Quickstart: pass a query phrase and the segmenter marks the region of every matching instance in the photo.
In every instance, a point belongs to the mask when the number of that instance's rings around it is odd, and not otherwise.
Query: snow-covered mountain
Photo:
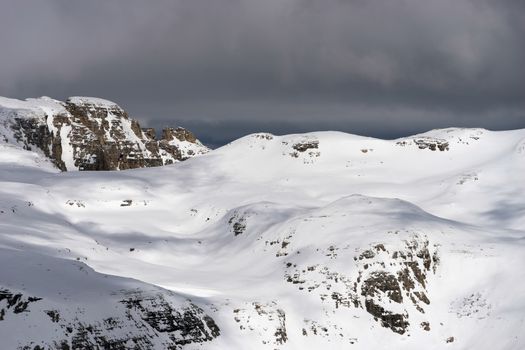
[[[162,140],[156,140],[155,131],[150,128],[142,129],[137,121],[129,118],[127,113],[115,103],[98,98],[84,97],[70,97],[65,103],[46,97],[34,99],[19,100],[0,97],[0,140],[13,143],[21,143],[25,149],[37,149],[50,159],[60,170],[119,170],[166,165],[208,152],[208,148],[202,145],[190,131],[182,128],[164,128]]]
[[[201,156],[168,166],[113,172],[59,172],[48,159],[35,150],[28,151],[13,142],[0,143],[0,337],[4,349],[446,349],[525,349],[525,168],[525,130],[495,132],[482,129],[451,128],[389,141],[331,131],[282,136],[252,134]]]

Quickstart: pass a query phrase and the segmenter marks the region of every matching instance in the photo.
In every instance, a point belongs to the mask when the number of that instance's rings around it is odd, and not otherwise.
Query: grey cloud
[[[220,143],[264,127],[273,132],[289,132],[331,128],[388,137],[443,126],[481,126],[495,129],[525,127],[525,46],[521,43],[525,33],[525,8],[520,1],[460,0],[264,0],[160,0],[147,2],[138,0],[86,1],[56,0],[4,0],[0,6],[0,41],[3,53],[0,68],[0,95],[23,97],[43,95],[62,98],[72,95],[95,95],[115,100],[140,119],[157,125],[181,123],[202,131],[211,142]]]

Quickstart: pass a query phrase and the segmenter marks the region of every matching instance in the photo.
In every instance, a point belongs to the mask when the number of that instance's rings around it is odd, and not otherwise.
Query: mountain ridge
[[[183,160],[210,151],[189,131],[182,128],[165,128],[161,139],[157,141],[154,129],[150,128],[143,129],[137,121],[129,118],[128,114],[114,102],[98,98],[86,97],[71,97],[64,102],[45,97],[22,100],[0,98],[0,132],[5,142],[20,143],[25,149],[37,148],[61,170],[119,170],[144,167],[160,166]]]

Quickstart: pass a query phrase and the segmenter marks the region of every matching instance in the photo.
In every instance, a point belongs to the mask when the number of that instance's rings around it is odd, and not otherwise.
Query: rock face
[[[82,349],[89,350],[108,349],[123,350],[128,349],[143,350],[166,349],[176,350],[187,348],[193,349],[205,343],[211,342],[221,334],[221,330],[209,313],[196,303],[179,294],[138,281],[100,274],[81,262],[55,258],[46,258],[0,249],[0,258],[3,268],[0,272],[0,331],[2,337],[2,349],[53,350],[65,350]],[[43,273],[48,284],[45,288],[37,277],[28,277],[24,285],[17,283],[18,273],[22,273],[26,276],[37,276]],[[27,329],[6,340],[5,329]],[[78,289],[79,284],[90,287]]]
[[[412,143],[416,145],[420,149],[428,149],[432,151],[437,151],[435,150],[444,151],[449,151],[449,144],[446,140],[429,137],[421,136],[422,137],[415,138],[411,140],[405,140],[395,143],[399,146],[406,146]]]
[[[161,293],[151,294],[136,290],[130,291],[121,291],[123,299],[114,304],[115,315],[105,318],[90,320],[83,308],[78,308],[73,314],[66,308],[59,308],[42,310],[37,305],[46,301],[42,298],[27,296],[21,293],[14,293],[4,288],[0,288],[0,321],[8,322],[23,316],[30,316],[39,318],[39,326],[54,329],[53,341],[49,342],[43,339],[39,342],[32,340],[18,348],[23,349],[126,349],[149,350],[161,347],[168,349],[181,349],[186,345],[210,342],[220,335],[220,330],[211,317],[205,314],[203,310],[189,301],[179,307],[168,301]]]
[[[31,297],[25,298],[23,294],[19,293],[11,293],[9,289],[0,288],[0,302],[2,306],[0,309],[0,321],[3,321],[7,313],[11,312],[14,314],[19,314],[26,311],[30,303],[35,302],[42,299],[35,297]]]
[[[354,257],[356,272],[352,275],[337,271],[321,264],[314,264],[306,266],[288,262],[286,266],[285,281],[297,285],[299,290],[308,291],[309,294],[318,294],[322,302],[333,303],[336,309],[343,308],[360,308],[365,310],[382,326],[398,334],[404,334],[409,331],[411,318],[424,317],[426,306],[430,304],[427,287],[428,276],[435,272],[440,262],[437,247],[430,244],[427,237],[421,234],[413,233],[411,238],[404,241],[404,247],[400,249],[383,244],[375,244]],[[331,259],[338,259],[339,247],[329,246],[325,253]],[[430,328],[430,324],[425,320],[424,328]]]
[[[63,171],[80,170],[116,170],[160,166],[184,160],[196,155],[205,153],[210,150],[201,144],[194,134],[184,128],[165,128],[161,140],[156,140],[154,128],[142,129],[137,121],[130,118],[126,112],[115,103],[97,98],[71,97],[65,103],[47,98],[31,99],[23,101],[0,98],[0,132],[6,142],[19,142],[27,149],[37,148],[53,161],[56,166]]]

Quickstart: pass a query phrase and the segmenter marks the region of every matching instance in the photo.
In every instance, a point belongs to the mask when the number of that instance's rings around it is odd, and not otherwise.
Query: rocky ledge
[[[0,98],[0,136],[6,142],[16,142],[29,150],[35,149],[41,151],[62,171],[81,170],[116,170],[160,166],[184,160],[209,151],[191,132],[183,128],[164,128],[160,141],[156,139],[156,131],[151,128],[142,128],[136,120],[130,118],[127,112],[115,103],[103,99],[83,97],[72,97],[63,102],[44,97],[37,99],[28,99],[24,101]]]

